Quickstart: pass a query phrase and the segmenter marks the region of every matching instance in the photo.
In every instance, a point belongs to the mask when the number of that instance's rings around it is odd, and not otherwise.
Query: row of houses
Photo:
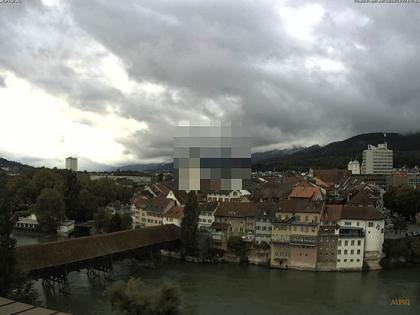
[[[384,217],[380,211],[373,207],[360,207],[344,205],[326,205],[324,201],[302,200],[285,200],[274,203],[253,203],[243,204],[221,203],[215,213],[215,221],[211,227],[213,238],[213,245],[217,248],[226,250],[229,237],[234,236],[240,236],[246,241],[252,241],[257,244],[263,242],[270,244],[270,263],[271,267],[316,270],[361,270],[364,266],[377,270],[382,254],[382,246],[384,238]]]

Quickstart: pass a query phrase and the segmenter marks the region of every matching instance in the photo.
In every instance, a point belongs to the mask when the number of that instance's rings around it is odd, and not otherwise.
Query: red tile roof
[[[341,219],[345,219],[352,220],[352,219],[359,220],[383,220],[384,216],[379,210],[373,207],[365,207],[367,206],[362,207],[341,205],[327,205],[323,215],[322,214],[321,220],[324,222],[336,222]]]
[[[317,193],[319,193],[319,188],[313,186],[306,181],[302,181],[302,182],[296,185],[293,189],[289,195],[289,199],[301,198],[304,199],[312,199],[316,197]]]
[[[167,210],[164,214],[165,217],[180,219],[182,219],[182,218],[184,214],[184,207],[179,206],[175,206]]]
[[[257,209],[257,204],[252,202],[221,202],[215,213],[215,216],[230,217],[255,217]]]

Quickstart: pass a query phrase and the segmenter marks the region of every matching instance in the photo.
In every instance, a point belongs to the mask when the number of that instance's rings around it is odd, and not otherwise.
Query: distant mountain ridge
[[[174,163],[150,163],[148,164],[136,164],[126,165],[118,167],[114,167],[109,171],[117,171],[115,170],[124,171],[140,171],[138,172],[151,171],[157,170],[164,171],[168,171],[172,170],[173,165],[172,164]]]
[[[356,159],[362,162],[362,152],[367,148],[369,144],[376,145],[380,143],[384,143],[384,133],[369,133],[359,135],[340,141],[333,142],[324,146],[315,145],[278,158],[269,158],[253,164],[253,169],[271,169],[275,168],[279,170],[292,169],[325,168],[347,168],[347,163],[351,160]],[[412,167],[416,165],[420,165],[420,133],[415,133],[403,135],[396,133],[387,133],[385,139],[389,148],[394,151],[394,167],[404,167],[402,166]]]
[[[347,163],[351,160],[357,159],[362,162],[362,152],[366,149],[369,144],[376,145],[384,142],[384,133],[368,133],[359,135],[340,141],[336,141],[324,146],[316,145],[308,147],[302,147],[253,153],[251,157],[253,170],[259,170],[268,169],[285,170],[289,169],[304,170],[311,168],[347,168]],[[403,134],[393,133],[387,133],[386,140],[388,147],[394,151],[394,167],[398,168],[403,166],[412,167],[420,164],[420,133]],[[115,167],[107,167],[108,171],[137,171],[141,172],[146,171],[172,171],[173,163],[154,163],[142,164],[138,164],[126,165]],[[29,166],[21,163],[0,158],[0,167],[14,169],[18,169]]]
[[[10,161],[6,159],[0,157],[0,168],[18,169],[20,169],[27,166],[27,165],[14,161]]]

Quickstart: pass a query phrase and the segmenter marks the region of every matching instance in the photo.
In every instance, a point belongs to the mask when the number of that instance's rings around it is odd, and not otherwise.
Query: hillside
[[[277,158],[269,158],[253,164],[253,169],[271,169],[275,168],[279,170],[286,169],[294,169],[323,168],[347,168],[347,163],[352,159],[357,159],[361,162],[363,150],[370,144],[376,145],[379,143],[383,143],[384,139],[383,133],[370,133],[368,134],[363,134],[341,141],[334,142],[324,146],[313,146],[308,148],[302,149],[297,152]],[[420,165],[420,133],[403,135],[396,133],[388,133],[386,139],[389,148],[394,150],[394,166],[396,167]]]
[[[26,166],[28,165],[26,165],[18,162],[12,161],[10,161],[6,159],[0,157],[0,168],[5,169],[15,170],[20,169]]]
[[[151,171],[171,171],[172,169],[172,163],[152,163],[148,164],[138,164],[126,165],[118,167],[111,169],[111,171],[136,171],[140,172]]]

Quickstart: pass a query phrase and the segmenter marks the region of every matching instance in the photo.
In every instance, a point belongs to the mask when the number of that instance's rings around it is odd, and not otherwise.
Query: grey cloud
[[[206,118],[240,119],[250,129],[254,147],[287,147],[297,144],[325,143],[361,133],[385,130],[403,132],[418,131],[420,98],[418,94],[420,67],[417,58],[420,48],[420,15],[409,5],[365,5],[342,1],[318,1],[325,14],[313,30],[313,42],[303,42],[287,33],[286,26],[278,14],[281,4],[296,8],[314,3],[309,1],[158,1],[135,1],[113,2],[81,1],[68,1],[61,11],[52,11],[38,3],[12,12],[16,21],[26,25],[35,25],[40,31],[44,25],[46,34],[25,38],[24,30],[11,23],[0,22],[0,41],[5,44],[0,50],[0,66],[15,72],[50,92],[67,98],[70,104],[85,110],[102,112],[108,103],[117,108],[122,116],[146,122],[150,130],[136,132],[130,137],[118,140],[126,147],[126,154],[133,154],[140,159],[167,158],[172,152],[171,126],[178,121]],[[167,90],[153,98],[137,92],[126,94],[95,77],[81,78],[68,61],[78,56],[92,62],[101,53],[79,47],[87,41],[97,42],[121,59],[131,79],[140,83],[149,82],[161,85]],[[312,60],[342,66],[343,70],[324,71],[321,65],[307,65]],[[45,22],[30,22],[39,17],[51,17]],[[37,44],[38,37],[42,37],[41,44]]]
[[[6,87],[5,79],[1,76],[0,77],[0,88],[2,88]]]

